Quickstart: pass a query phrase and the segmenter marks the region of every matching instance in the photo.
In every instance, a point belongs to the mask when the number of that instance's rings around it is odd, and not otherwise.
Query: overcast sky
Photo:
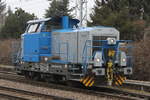
[[[14,11],[16,7],[24,9],[25,11],[31,13],[36,13],[34,14],[40,18],[42,18],[44,16],[45,10],[46,9],[48,8],[49,4],[50,3],[46,0],[1,0],[4,1],[7,3],[7,6],[10,6],[13,11]]]
[[[14,12],[16,7],[24,9],[26,12],[33,13],[40,18],[43,18],[45,13],[45,10],[49,7],[49,3],[48,0],[1,0],[4,1],[8,4],[7,5],[8,7],[9,5]],[[88,0],[88,9],[89,7],[88,12],[90,12],[92,7],[93,7],[94,1],[95,0]],[[72,6],[75,4],[73,4],[72,3],[75,3],[76,0],[69,0],[71,1],[71,7]]]

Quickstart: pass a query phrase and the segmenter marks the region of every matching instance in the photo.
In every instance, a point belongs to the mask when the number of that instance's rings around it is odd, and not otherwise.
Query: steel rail
[[[115,98],[122,99],[127,100],[125,99],[132,100],[137,100],[140,98],[135,97],[137,96],[132,96],[134,97],[121,93],[121,91],[119,92],[116,90],[112,90],[112,89],[107,87],[107,89],[105,86],[105,90],[104,92],[104,87],[102,88],[103,87],[98,87],[88,88],[90,89],[79,87],[77,88],[73,87],[69,87],[64,85],[56,84],[58,85],[50,83],[40,82],[29,80],[25,80],[25,78],[21,76],[18,75],[17,77],[15,74],[4,72],[5,73],[0,73],[0,78],[8,80],[17,82],[21,83],[30,84],[36,86],[45,87],[57,89],[65,90],[69,91],[80,92],[91,95],[100,96],[112,97]],[[15,77],[12,76],[15,75]],[[111,89],[111,93],[110,91]],[[140,99],[141,100],[141,97]]]
[[[0,93],[0,97],[9,99],[10,100],[30,100],[28,99],[27,99],[20,97],[9,95],[6,93]]]
[[[8,92],[7,92],[7,94],[1,94],[9,97],[12,97],[18,99],[20,98],[22,100],[32,100],[32,97],[31,99],[22,97],[24,96],[28,97],[26,96],[37,97],[48,99],[57,100],[72,100],[72,99],[61,97],[50,95],[40,93],[36,92],[27,91],[22,89],[10,88],[11,87],[0,86],[0,91],[5,91],[9,91],[10,93],[11,92],[9,96],[8,93]],[[20,95],[20,97],[18,96],[14,96],[13,92],[14,93]]]
[[[139,90],[143,91],[150,92],[150,82],[146,81],[130,80],[126,80],[124,84],[124,86],[129,87],[133,89]]]
[[[99,86],[98,87],[94,87],[94,90],[97,91],[101,91],[114,94],[114,95],[119,94],[122,96],[129,97],[130,99],[130,97],[134,99],[141,99],[139,100],[143,99],[145,100],[145,99],[149,100],[150,98],[150,93],[140,91],[129,89],[122,88],[118,87],[111,87],[103,86],[105,87]]]
[[[143,99],[141,98],[146,98],[150,99],[150,97],[148,93],[147,92],[139,91],[129,91],[125,89],[115,88],[110,87],[106,89],[106,87],[104,88],[107,90],[107,89],[110,91],[104,91],[102,92],[104,93],[100,92],[102,91],[102,88],[100,87],[96,87],[95,89],[96,91],[95,91],[96,95],[98,91],[99,92],[99,94],[103,94],[103,96],[105,94],[107,96],[117,97],[117,95],[119,99],[119,96],[125,99],[125,98],[129,98],[127,99],[131,98],[131,100],[134,100],[138,98],[136,97]],[[24,79],[24,77],[23,76],[19,76],[13,72],[1,71],[0,72],[0,73],[7,74],[7,77],[10,73],[11,78],[9,77],[6,78],[5,76],[3,77],[0,76],[0,78],[7,79],[7,80],[16,81],[24,83],[36,84],[40,84],[38,83],[43,84],[39,86],[50,87],[51,87],[50,84],[44,85],[47,83],[40,82],[29,80],[27,81],[29,82],[25,82]],[[134,86],[138,87],[136,86],[140,87],[139,89],[135,88],[137,89],[134,88],[134,90],[147,90],[145,89],[150,88],[150,82],[141,81],[133,80],[126,80],[124,84],[124,87],[128,86],[132,86],[130,88],[131,90]],[[94,90],[88,92],[92,92],[92,95],[93,93],[94,95]],[[15,79],[12,78],[14,78],[13,76],[14,74],[15,78],[17,78],[17,80]],[[53,87],[55,87],[54,85]],[[100,89],[98,90],[96,89]],[[83,91],[85,91],[84,89]],[[130,94],[130,98],[129,96]],[[113,95],[115,96],[112,96]]]

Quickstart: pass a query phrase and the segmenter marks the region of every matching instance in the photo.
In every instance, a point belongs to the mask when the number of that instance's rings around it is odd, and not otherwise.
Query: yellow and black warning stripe
[[[81,77],[80,81],[84,86],[89,87],[93,86],[94,82],[95,84],[94,76],[87,76],[82,78]]]
[[[115,86],[116,84],[118,86],[123,84],[126,79],[126,78],[119,75],[118,76],[114,76],[115,81],[114,79]]]

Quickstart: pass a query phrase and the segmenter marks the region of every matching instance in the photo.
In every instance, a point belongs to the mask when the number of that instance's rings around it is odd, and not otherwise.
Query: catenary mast
[[[79,16],[80,22],[80,27],[85,26],[87,22],[87,2],[88,4],[87,0],[76,0],[76,13],[77,11],[76,15]]]

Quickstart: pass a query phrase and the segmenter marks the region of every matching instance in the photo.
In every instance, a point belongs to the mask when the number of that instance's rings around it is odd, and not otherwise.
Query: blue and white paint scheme
[[[78,27],[79,19],[72,19],[67,16],[63,17],[52,18],[48,18],[41,20],[32,20],[27,22],[28,25],[25,32],[21,37],[22,41],[21,50],[22,54],[21,55],[21,66],[17,67],[16,66],[16,70],[28,77],[38,77],[43,78],[50,80],[59,80],[63,81],[74,80],[78,80],[86,86],[90,87],[94,84],[99,84],[101,83],[106,84],[105,81],[110,85],[114,84],[121,85],[125,79],[124,76],[128,76],[132,75],[132,55],[130,51],[132,47],[128,45],[131,41],[124,40],[120,40],[120,35],[119,31],[115,28],[111,27],[98,26],[90,27]]]
[[[62,30],[68,30],[72,28],[77,25],[78,22],[79,24],[79,21],[75,19],[70,19],[66,16],[61,19],[59,18],[57,19],[53,18],[49,18],[41,20],[36,20],[28,21],[27,23],[28,25],[26,30],[24,34],[21,36],[22,40],[22,60],[26,62],[40,62],[42,56],[49,57],[53,56],[52,55],[51,51],[52,45],[52,32],[59,28]],[[55,23],[59,24],[57,28],[56,29],[52,27],[56,25],[51,25],[48,30],[48,27],[46,24],[47,22],[51,23],[51,22],[55,24]],[[47,29],[45,29],[46,27]]]

